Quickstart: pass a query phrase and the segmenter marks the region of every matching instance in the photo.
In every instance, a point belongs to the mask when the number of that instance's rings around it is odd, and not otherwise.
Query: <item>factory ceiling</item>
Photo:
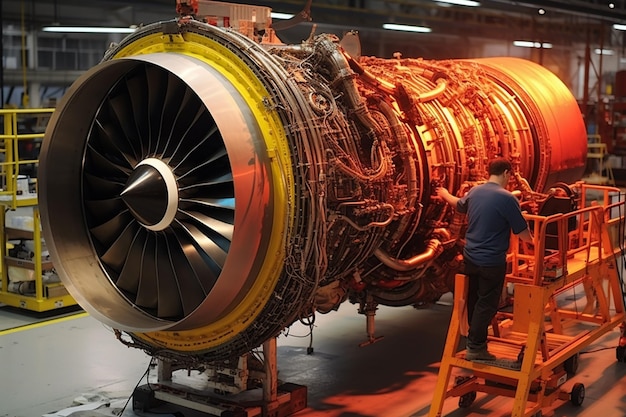
[[[495,40],[509,42],[520,39],[538,42],[550,42],[555,48],[570,49],[586,44],[597,47],[609,45],[621,47],[624,43],[624,32],[612,30],[613,23],[626,23],[626,0],[563,0],[537,1],[482,0],[478,8],[446,4],[432,0],[312,0],[310,8],[310,20],[279,32],[279,36],[285,43],[296,43],[308,37],[312,30],[318,32],[333,32],[339,35],[349,30],[359,30],[366,54],[387,55],[394,49],[406,51],[406,55],[416,55],[435,59],[471,56],[470,47],[479,41]],[[174,18],[176,0],[139,0],[130,2],[121,0],[94,0],[87,2],[80,0],[2,0],[2,20],[5,24],[13,22],[18,28],[23,20],[25,26],[33,30],[53,22],[65,25],[125,25],[142,24]],[[250,0],[233,2],[266,6],[275,11],[299,15],[306,7],[307,0]],[[433,30],[428,36],[383,30],[382,23],[391,23],[428,26]]]
[[[483,31],[488,38],[507,35],[498,29],[550,32],[576,38],[582,25],[626,23],[626,0],[561,0],[539,1],[482,0],[479,7],[457,6],[431,0],[312,0],[310,8],[313,22],[351,28],[355,27],[369,29],[380,28],[383,23],[390,22],[410,24],[428,24],[437,29],[439,33],[480,35]],[[2,0],[2,21],[20,23],[24,12],[26,24],[34,27],[55,22],[66,24],[106,24],[115,22],[123,24],[148,23],[147,19],[162,20],[174,16],[175,0],[136,0],[131,2],[120,0],[94,0],[87,2],[78,0]],[[278,12],[297,13],[305,8],[307,0],[251,0],[232,2],[267,6]]]

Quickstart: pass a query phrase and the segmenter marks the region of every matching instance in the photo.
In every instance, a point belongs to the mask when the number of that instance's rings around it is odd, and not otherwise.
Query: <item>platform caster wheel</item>
[[[466,408],[470,407],[476,398],[476,394],[477,395],[475,391],[473,391],[465,394],[459,397],[459,401],[458,404],[459,408]]]
[[[621,362],[626,363],[626,346],[618,346],[616,349],[616,357],[618,362]]]
[[[454,382],[454,387],[456,387],[471,379],[471,377],[467,376],[456,376]]]
[[[581,383],[576,383],[573,387],[570,395],[570,399],[571,403],[575,406],[580,406],[582,403],[584,399],[585,395],[585,388],[583,384]]]
[[[577,352],[576,354],[567,359],[564,363],[564,369],[567,373],[569,378],[570,377],[574,375],[575,375],[578,369],[579,363],[579,355]]]

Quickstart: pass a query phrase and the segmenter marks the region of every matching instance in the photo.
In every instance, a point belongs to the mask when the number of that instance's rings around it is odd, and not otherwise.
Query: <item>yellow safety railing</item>
[[[42,108],[38,109],[0,109],[0,118],[2,122],[3,130],[0,134],[0,204],[12,209],[22,206],[29,206],[37,204],[36,192],[30,192],[28,184],[28,176],[20,177],[22,171],[29,166],[35,169],[38,165],[38,157],[25,159],[26,155],[20,154],[21,145],[27,145],[38,148],[43,140],[45,127],[49,118],[54,110],[53,108]],[[26,181],[26,188],[17,185],[19,180]]]

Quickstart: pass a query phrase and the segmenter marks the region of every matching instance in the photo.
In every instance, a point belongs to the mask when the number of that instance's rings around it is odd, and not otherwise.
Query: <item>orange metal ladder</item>
[[[584,385],[575,383],[570,393],[560,388],[576,371],[579,351],[624,322],[624,305],[615,258],[622,250],[613,248],[616,237],[611,235],[611,227],[624,220],[622,208],[618,217],[610,215],[616,207],[623,207],[624,201],[611,204],[609,195],[620,190],[610,187],[593,186],[593,190],[603,193],[602,201],[571,213],[548,216],[526,216],[533,226],[535,239],[534,254],[525,256],[519,249],[519,242],[513,242],[514,254],[509,258],[513,264],[512,273],[507,276],[507,281],[515,283],[513,313],[500,315],[500,321],[494,321],[489,342],[489,350],[499,358],[494,362],[465,361],[465,350],[457,351],[462,334],[462,329],[467,328],[465,309],[468,279],[465,275],[457,274],[455,283],[454,306],[429,416],[442,416],[443,402],[450,397],[459,397],[459,407],[470,407],[478,392],[514,398],[511,416],[517,417],[538,415],[543,407],[550,406],[556,399],[569,400],[579,406],[584,397]],[[560,295],[581,285],[587,298],[587,305],[580,312],[561,305]],[[559,249],[553,253],[545,250],[546,226],[553,223],[558,224]],[[576,217],[578,228],[573,232],[568,234],[567,223],[570,217]],[[457,368],[472,376],[458,377],[450,384],[453,368]],[[583,185],[582,192],[588,192],[590,187]],[[549,260],[550,269],[546,269],[545,260]],[[609,307],[612,301],[614,310]]]

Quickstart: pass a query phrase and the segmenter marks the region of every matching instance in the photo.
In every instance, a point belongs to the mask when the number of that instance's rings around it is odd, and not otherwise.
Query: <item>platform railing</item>
[[[50,108],[38,108],[34,109],[0,109],[3,130],[0,134],[0,203],[12,209],[21,206],[37,205],[36,189],[32,193],[29,184],[29,175],[23,173],[27,167],[31,167],[32,172],[36,172],[38,165],[38,150],[43,140],[45,127],[54,109]],[[20,150],[31,146],[31,158],[26,157]],[[24,187],[18,181],[25,181]]]
[[[509,280],[513,282],[526,282],[540,286],[545,280],[549,281],[568,274],[568,260],[578,256],[583,256],[586,262],[595,262],[615,255],[617,245],[623,245],[624,233],[624,206],[623,193],[617,188],[579,183],[581,196],[580,203],[581,208],[567,213],[559,213],[547,216],[543,216],[524,213],[524,217],[529,223],[533,237],[532,245],[524,244],[517,236],[512,236],[511,246],[508,257],[511,266]],[[596,193],[595,198],[591,199],[586,196],[590,192]],[[547,242],[551,237],[553,245],[549,247]],[[552,225],[552,232],[547,232]],[[572,221],[576,227],[571,227]]]

